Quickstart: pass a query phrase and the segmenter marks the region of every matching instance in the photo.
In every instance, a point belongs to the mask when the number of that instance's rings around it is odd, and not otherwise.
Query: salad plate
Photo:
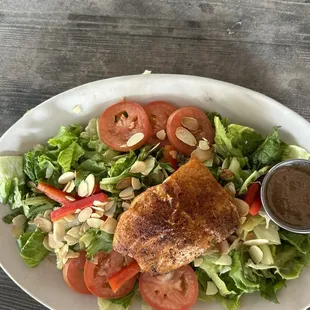
[[[216,112],[228,119],[230,123],[240,124],[254,128],[258,132],[264,135],[270,134],[275,126],[279,126],[280,139],[288,144],[297,145],[309,151],[310,147],[310,124],[296,113],[272,99],[259,93],[231,84],[206,78],[190,76],[174,75],[151,74],[145,75],[128,76],[98,81],[83,85],[60,94],[46,101],[28,112],[3,135],[0,140],[0,156],[24,154],[38,144],[46,144],[47,140],[56,135],[60,127],[76,123],[86,126],[90,119],[97,117],[108,107],[124,99],[144,104],[152,101],[163,100],[169,102],[178,107],[194,106],[206,111]],[[98,309],[97,299],[92,296],[76,294],[68,288],[62,279],[62,273],[55,268],[55,263],[46,258],[36,269],[28,268],[20,257],[16,241],[11,232],[12,226],[0,223],[0,242],[2,249],[0,256],[1,266],[17,285],[38,301],[50,309],[60,310],[71,309]],[[306,309],[310,304],[307,286],[309,282],[310,268],[305,268],[297,280],[288,281],[288,286],[278,293],[279,304],[274,304],[260,298],[259,294],[253,294],[242,297],[241,309],[257,309],[264,308],[270,310],[283,309]],[[198,302],[191,309],[205,309],[216,310],[223,308],[215,302],[206,303]],[[9,212],[7,206],[1,206],[0,211],[1,218]],[[130,309],[141,309],[141,304],[136,300]]]

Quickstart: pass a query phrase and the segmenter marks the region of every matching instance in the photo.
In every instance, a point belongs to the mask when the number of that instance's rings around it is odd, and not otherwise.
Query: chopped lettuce
[[[234,156],[239,157],[243,157],[242,151],[238,148],[234,147],[231,140],[228,136],[226,130],[219,117],[215,115],[214,119],[214,123],[216,131],[215,132],[215,151],[219,154],[225,157]]]
[[[21,156],[1,156],[0,159],[0,181],[1,183],[16,178],[18,182],[18,186],[24,184],[25,178],[23,171],[23,157]]]
[[[48,251],[45,247],[44,248],[43,241],[45,237],[47,235],[38,229],[33,232],[27,232],[21,235],[18,242],[21,250],[20,254],[26,264],[30,267],[35,267],[48,255]]]
[[[254,153],[252,157],[253,164],[256,169],[259,169],[265,166],[267,166],[275,164],[281,161],[283,151],[282,144],[282,143],[279,136],[278,129],[279,128],[274,128],[274,129],[273,133],[269,136],[267,136],[263,143],[262,143]]]
[[[262,135],[259,134],[252,128],[236,124],[230,124],[227,129],[227,136],[231,141],[233,146],[241,150],[242,150],[243,155],[246,156],[251,154],[260,146],[264,139],[263,139]]]
[[[310,159],[310,154],[304,149],[298,146],[294,145],[285,145],[284,149],[283,147],[283,152],[281,160],[298,159]]]
[[[79,241],[82,249],[84,247],[87,253],[87,257],[91,259],[100,251],[102,250],[108,254],[111,250],[112,252],[112,247],[113,235],[109,234],[98,229],[92,228],[90,228],[80,239]]]
[[[59,153],[58,160],[59,163],[62,168],[63,172],[65,172],[70,171],[71,167],[75,168],[77,166],[76,163],[79,159],[84,153],[84,150],[75,142],[73,142],[69,147],[63,150]]]

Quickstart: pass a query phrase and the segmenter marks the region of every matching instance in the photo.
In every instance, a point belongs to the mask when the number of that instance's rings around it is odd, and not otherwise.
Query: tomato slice
[[[88,290],[84,281],[84,268],[86,259],[85,256],[85,251],[81,252],[78,258],[74,258],[68,259],[68,260],[63,269],[63,277],[66,284],[73,290],[81,294],[91,294],[89,290]]]
[[[108,280],[110,278],[126,266],[127,264],[126,258],[125,258],[120,254],[114,251],[113,251],[106,255],[103,251],[99,251],[92,261],[86,261],[85,265],[84,278],[87,287],[90,292],[94,295],[98,297],[104,298],[111,299],[119,298],[129,293],[132,289],[136,281],[136,276],[133,277],[126,282],[114,293],[109,285]]]
[[[118,151],[125,151],[134,150],[141,147],[149,138],[151,130],[151,126],[145,111],[140,105],[134,102],[124,101],[113,105],[106,109],[99,118],[98,129],[101,140],[110,147]],[[135,133],[142,133],[144,137],[134,145],[130,147],[127,146],[127,142]]]
[[[157,276],[153,276],[148,273],[142,273],[139,282],[139,290],[142,297],[149,306],[157,310],[187,310],[196,302],[198,295],[198,283],[197,278],[193,270],[190,266],[184,266],[168,274]]]
[[[177,152],[174,146],[170,145],[165,145],[163,149],[163,153],[164,161],[170,164],[173,169],[176,170],[178,169]]]
[[[169,116],[175,111],[178,109],[174,106],[166,102],[162,101],[156,101],[148,104],[143,107],[147,115],[152,128],[151,131],[150,137],[147,142],[150,144],[154,144],[161,143],[161,145],[165,145],[169,143],[167,136],[164,140],[158,139],[156,135],[159,131],[164,130],[165,130],[166,133],[166,127]]]
[[[167,135],[169,140],[176,148],[179,152],[185,155],[190,156],[191,152],[195,150],[196,146],[191,146],[185,143],[178,139],[176,135],[176,131],[178,127],[183,127],[181,123],[184,117],[190,117],[196,119],[198,122],[198,130],[188,130],[196,137],[197,143],[204,138],[208,140],[210,145],[213,144],[214,136],[214,130],[208,118],[205,113],[201,110],[195,107],[185,107],[177,110],[173,113],[170,116],[167,123]]]

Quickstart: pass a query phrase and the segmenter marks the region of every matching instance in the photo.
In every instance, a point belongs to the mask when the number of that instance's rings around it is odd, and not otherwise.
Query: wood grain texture
[[[310,84],[309,80],[310,68],[310,0],[277,0],[220,0],[216,1],[192,0],[66,0],[26,0],[22,1],[0,0],[0,136],[29,109],[60,92],[81,84],[99,79],[122,75],[142,73],[146,69],[159,73],[176,73],[203,76],[222,80],[240,85],[266,94],[284,104],[310,120]],[[19,289],[2,271],[0,277],[0,309],[45,309]]]

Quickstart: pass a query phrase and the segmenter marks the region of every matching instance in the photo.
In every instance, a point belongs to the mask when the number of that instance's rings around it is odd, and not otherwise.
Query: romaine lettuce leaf
[[[77,140],[82,130],[82,127],[78,125],[71,125],[67,128],[63,126],[61,126],[59,131],[57,135],[55,137],[48,140],[48,144],[51,146],[56,147],[59,151],[63,150],[67,148],[74,142]]]
[[[295,246],[298,251],[304,254],[306,254],[308,249],[309,249],[308,242],[308,235],[302,234],[298,234],[287,231],[283,229],[281,229],[280,232],[280,236],[282,240],[284,240],[294,246]]]
[[[239,251],[233,251],[231,256],[232,260],[231,271],[229,272],[229,276],[233,279],[237,287],[237,288],[246,293],[250,293],[254,291],[259,289],[259,284],[251,281],[247,279],[244,273],[244,260],[243,253]]]
[[[277,245],[281,244],[280,237],[278,231],[279,230],[278,226],[272,223],[270,223],[267,229],[265,224],[263,224],[259,225],[253,228],[253,231],[258,239],[266,239],[270,242],[267,244],[273,244]]]
[[[25,180],[25,176],[23,172],[23,157],[21,156],[1,156],[0,159],[0,183],[11,180],[15,178],[17,179],[18,186],[24,184]]]
[[[279,128],[274,128],[274,129],[273,133],[269,136],[267,136],[263,143],[262,143],[254,153],[252,157],[252,161],[255,168],[258,169],[263,168],[261,167],[272,165],[281,161],[283,151],[282,144],[282,143],[279,136],[278,129]]]
[[[267,173],[270,168],[269,166],[266,166],[257,171],[252,172],[252,174],[245,180],[240,189],[238,193],[240,195],[245,194],[249,185],[254,182],[259,178]]]
[[[113,235],[109,234],[98,229],[92,228],[91,228],[80,238],[79,242],[81,246],[81,248],[85,248],[87,253],[87,257],[91,259],[100,251],[102,250],[107,253],[109,253],[113,249],[112,247]]]
[[[215,151],[219,154],[225,157],[234,156],[239,157],[243,157],[243,153],[242,152],[239,148],[235,148],[232,143],[231,139],[227,136],[227,134],[226,130],[221,121],[219,117],[215,116],[214,118],[215,130]]]
[[[82,155],[84,154],[84,150],[75,142],[73,142],[70,146],[60,152],[58,157],[58,161],[64,173],[65,172],[70,171],[71,167],[75,168],[77,165],[76,161],[77,162]]]
[[[247,156],[251,154],[260,146],[264,139],[263,139],[262,135],[259,134],[252,128],[236,124],[230,124],[227,129],[227,136],[231,141],[233,146],[239,149],[241,149],[244,156]]]
[[[294,145],[285,145],[283,149],[282,160],[282,161],[292,159],[310,159],[310,154],[304,149],[298,146]]]
[[[214,283],[217,287],[219,291],[219,293],[223,296],[231,295],[232,294],[236,294],[236,292],[232,290],[232,291],[229,290],[226,285],[224,281],[218,276],[219,268],[216,264],[215,266],[215,261],[219,259],[219,255],[218,253],[214,253],[214,254],[207,255],[203,257],[203,263],[198,267],[204,270],[208,276]]]
[[[26,264],[30,267],[36,267],[48,254],[48,250],[44,247],[43,242],[43,241],[45,237],[47,235],[38,229],[35,232],[31,233],[28,232],[22,235],[21,234],[20,241],[21,250],[20,254]]]

